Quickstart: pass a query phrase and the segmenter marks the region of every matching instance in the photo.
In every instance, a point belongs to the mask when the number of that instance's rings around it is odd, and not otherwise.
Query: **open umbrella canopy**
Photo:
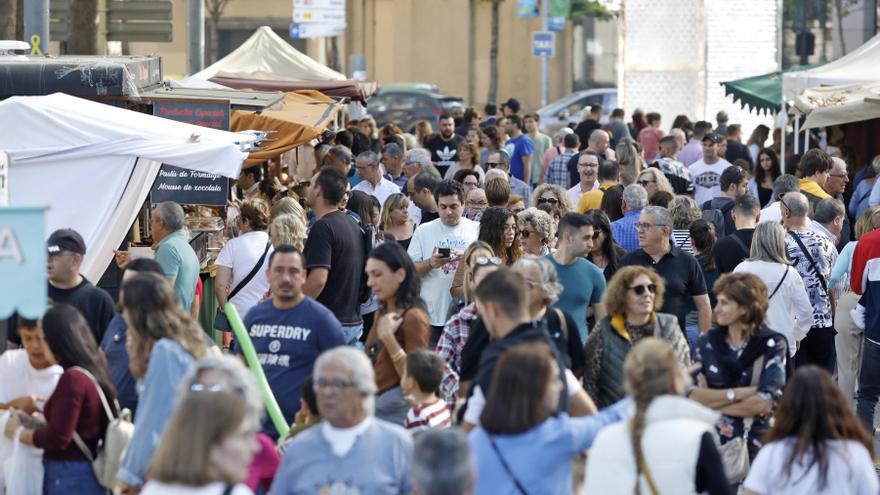
[[[720,83],[725,89],[725,94],[732,96],[735,102],[739,102],[744,109],[747,105],[752,112],[775,114],[781,110],[783,101],[782,90],[784,73],[804,71],[822,65],[818,64],[807,66],[798,66],[787,69]]]

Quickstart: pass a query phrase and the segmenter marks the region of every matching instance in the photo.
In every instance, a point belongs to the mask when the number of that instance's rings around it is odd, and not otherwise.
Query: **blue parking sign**
[[[552,58],[555,54],[555,33],[547,31],[548,32],[537,31],[532,33],[532,54],[536,57],[543,57]]]

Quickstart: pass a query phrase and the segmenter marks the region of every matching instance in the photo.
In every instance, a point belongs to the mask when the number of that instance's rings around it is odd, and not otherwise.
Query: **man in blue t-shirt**
[[[601,301],[606,285],[602,270],[583,257],[593,249],[593,226],[585,215],[570,212],[560,219],[558,229],[557,251],[546,256],[555,266],[559,281],[563,286],[563,291],[554,306],[572,315],[576,321],[582,340],[586,342],[588,310],[592,308],[594,317],[597,321],[605,316],[605,311]]]
[[[507,118],[507,133],[512,137],[506,142],[505,149],[511,149],[510,156],[510,173],[515,177],[527,184],[531,184],[531,167],[532,155],[534,152],[534,144],[529,136],[523,133],[524,124],[521,118],[517,115],[513,115]]]
[[[300,407],[300,391],[303,381],[312,374],[314,362],[323,351],[345,344],[345,338],[340,323],[329,309],[304,294],[302,289],[306,276],[303,254],[291,245],[279,245],[270,256],[267,275],[270,285],[272,297],[252,308],[243,320],[271,389],[289,425]],[[275,439],[279,436],[268,417],[263,423],[262,432]]]

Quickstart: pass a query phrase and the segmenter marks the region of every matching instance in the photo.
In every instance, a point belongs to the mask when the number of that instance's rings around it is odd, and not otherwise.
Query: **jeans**
[[[348,326],[344,325],[342,327],[343,333],[345,337],[347,345],[363,348],[363,344],[359,342],[359,338],[363,332],[364,326],[362,322],[357,324]]]
[[[876,405],[880,396],[880,345],[879,345],[865,338],[860,371],[858,390],[856,394],[856,408],[857,414],[869,432],[873,432],[874,422],[874,416]]]
[[[689,347],[691,358],[693,358],[695,354],[696,344],[698,338],[700,334],[697,324],[693,324],[687,323],[685,329],[685,334],[687,342]]]
[[[94,474],[91,463],[87,461],[57,461],[43,459],[44,471],[43,495],[68,495],[72,494],[83,495],[107,495],[107,490],[99,484]]]

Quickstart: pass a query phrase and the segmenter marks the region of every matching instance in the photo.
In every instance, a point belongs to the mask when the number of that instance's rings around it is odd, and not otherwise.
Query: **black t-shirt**
[[[639,265],[653,268],[664,280],[665,284],[664,302],[660,312],[676,315],[681,329],[685,329],[685,316],[688,302],[695,296],[707,294],[707,287],[699,261],[693,256],[672,245],[671,250],[662,257],[659,262],[655,263],[652,257],[640,248],[629,253],[621,259],[619,266]]]
[[[442,178],[448,169],[454,163],[458,163],[458,147],[464,140],[462,136],[454,135],[449,140],[445,140],[438,134],[429,139],[426,144],[427,149],[431,152],[431,159],[440,173]]]
[[[76,308],[86,319],[98,344],[102,341],[105,332],[114,315],[114,302],[108,293],[92,284],[83,277],[83,281],[75,287],[70,289],[59,289],[48,283],[48,298],[55,303],[68,304]]]
[[[589,138],[594,130],[601,129],[601,125],[598,121],[591,119],[586,119],[578,124],[574,130],[574,133],[578,136],[580,144],[579,151],[585,150],[588,146]]]
[[[364,241],[361,230],[354,219],[342,211],[333,211],[315,222],[308,234],[303,252],[306,263],[306,269],[324,268],[328,269],[327,281],[317,301],[329,308],[343,325],[354,325],[362,322],[360,311],[360,297],[361,277],[365,264],[365,254]]]
[[[723,274],[732,272],[737,265],[744,260],[749,257],[751,244],[755,229],[740,229],[721,239],[716,243],[713,253],[715,263],[719,273]]]
[[[748,162],[752,167],[753,163],[750,151],[746,145],[734,140],[727,140],[727,150],[724,158],[729,162],[732,163],[738,159],[742,159]]]
[[[697,462],[695,481],[695,491],[698,493],[707,493],[711,495],[727,495],[732,493],[726,480],[726,476],[720,454],[717,447],[713,436],[711,432],[705,432],[701,438],[700,447]]]
[[[432,221],[440,218],[438,212],[430,212],[422,209],[422,214],[420,222],[420,225],[425,224]]]

